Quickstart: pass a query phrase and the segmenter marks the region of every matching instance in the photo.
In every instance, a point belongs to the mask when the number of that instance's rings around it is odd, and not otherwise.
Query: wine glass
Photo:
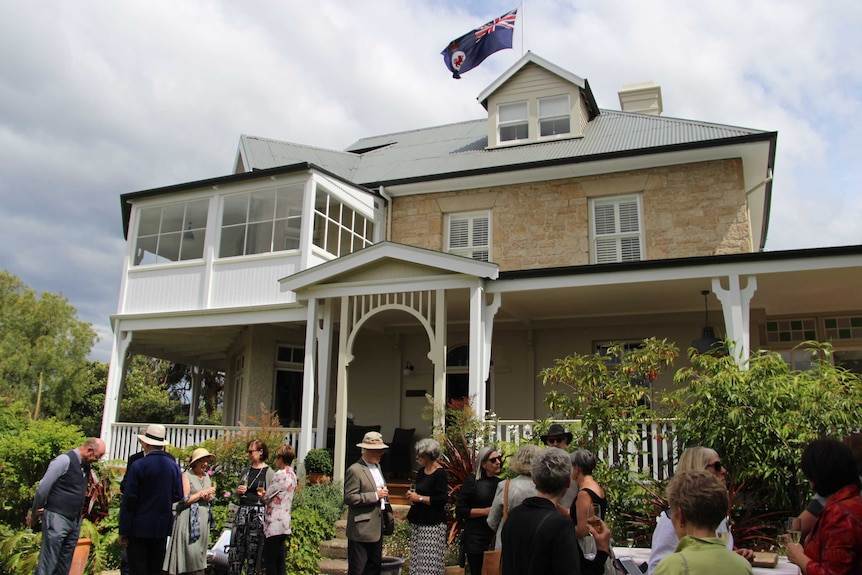
[[[788,518],[785,523],[785,533],[787,537],[788,542],[793,543],[799,544],[801,539],[801,532],[798,523],[797,518]]]
[[[635,531],[626,531],[625,538],[626,545],[629,550],[629,558],[633,558],[632,550],[633,550],[635,539]]]

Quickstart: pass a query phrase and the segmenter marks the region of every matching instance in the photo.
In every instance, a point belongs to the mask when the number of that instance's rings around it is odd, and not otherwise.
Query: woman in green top
[[[716,530],[727,514],[728,504],[728,493],[726,487],[712,474],[705,470],[678,471],[668,486],[667,496],[670,508],[670,517],[676,533],[680,540],[675,552],[662,559],[655,570],[655,575],[750,575],[754,572],[747,560],[727,548],[716,535]]]

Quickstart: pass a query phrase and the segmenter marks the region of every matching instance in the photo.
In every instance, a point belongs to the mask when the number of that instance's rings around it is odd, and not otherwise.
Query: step
[[[335,537],[337,539],[346,539],[346,533],[347,519],[336,520],[335,525],[336,534]]]
[[[331,539],[333,540],[324,541],[319,544],[320,553],[322,557],[334,559],[347,559],[348,553],[348,543],[347,539]]]
[[[348,571],[348,564],[347,560],[339,559],[323,559],[318,563],[318,568],[321,575],[347,575]]]

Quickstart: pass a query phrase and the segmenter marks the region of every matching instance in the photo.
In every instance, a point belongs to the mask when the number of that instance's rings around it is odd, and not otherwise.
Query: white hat
[[[209,458],[211,461],[215,456],[209,452],[206,448],[198,448],[193,451],[189,465],[190,466],[194,465],[197,461],[204,458]]]
[[[143,443],[154,446],[163,446],[169,443],[165,440],[166,432],[164,425],[160,424],[150,424],[147,428],[145,434],[138,434],[138,439]]]
[[[361,443],[356,446],[365,449],[387,449],[389,446],[384,443],[382,436],[379,432],[371,431],[365,434]]]

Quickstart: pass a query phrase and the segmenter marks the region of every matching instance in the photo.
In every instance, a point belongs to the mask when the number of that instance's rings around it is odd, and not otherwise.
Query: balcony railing
[[[183,448],[199,444],[206,440],[219,438],[227,433],[237,433],[252,436],[261,428],[230,426],[186,425],[165,425],[167,441],[174,447]],[[144,433],[148,424],[136,423],[113,423],[112,428],[112,435],[111,444],[108,448],[107,459],[127,460],[130,455],[141,449],[136,435]],[[284,442],[298,449],[300,428],[275,428],[284,434]]]
[[[606,450],[597,453],[597,457],[610,466],[618,465],[623,463],[627,465],[633,454],[635,470],[650,474],[657,480],[667,480],[673,473],[673,467],[683,449],[675,438],[673,420],[661,420],[657,422],[639,424],[639,440],[626,442],[618,441]],[[518,444],[522,441],[530,441],[534,436],[535,420],[496,420],[492,422],[495,426],[495,440]],[[558,420],[557,422],[567,427],[579,425],[581,420]]]

